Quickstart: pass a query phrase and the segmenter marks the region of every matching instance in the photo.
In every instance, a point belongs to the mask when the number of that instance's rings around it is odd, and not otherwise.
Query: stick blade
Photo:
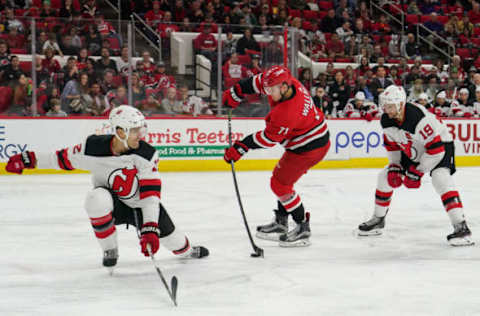
[[[264,250],[262,248],[256,247],[255,249],[255,253],[253,253],[252,252],[251,257],[260,257],[264,258]]]
[[[177,306],[177,296],[178,280],[176,276],[173,276],[171,280],[171,284],[172,298],[174,302],[175,306]]]

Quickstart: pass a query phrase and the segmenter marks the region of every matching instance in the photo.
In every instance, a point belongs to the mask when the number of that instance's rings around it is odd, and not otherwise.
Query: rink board
[[[224,149],[228,144],[227,120],[223,118],[148,118],[148,134],[145,140],[156,148],[160,154],[159,171],[226,171],[230,168],[222,159]],[[54,151],[80,143],[86,135],[109,132],[108,121],[100,118],[40,118],[18,119],[2,117],[0,121],[0,174],[5,174],[4,167],[9,157],[25,150],[46,151]],[[313,168],[319,169],[330,168],[376,168],[384,166],[387,162],[383,145],[381,128],[378,119],[371,122],[357,119],[336,119],[328,121],[330,133],[331,146],[326,159]],[[455,141],[458,166],[480,166],[480,128],[477,119],[450,119],[444,120]],[[271,149],[252,150],[235,165],[238,170],[271,170],[283,152],[283,148],[278,145]],[[233,140],[239,139],[264,128],[264,119],[237,118],[232,120]],[[27,173],[63,173],[63,171],[45,170],[32,170]]]

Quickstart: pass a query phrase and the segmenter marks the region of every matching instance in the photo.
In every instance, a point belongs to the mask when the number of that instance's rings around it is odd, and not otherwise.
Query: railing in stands
[[[417,42],[423,41],[448,58],[450,64],[452,58],[455,54],[455,45],[424,26],[421,23],[416,24]],[[447,49],[446,51],[437,45],[432,41],[427,38],[431,36],[437,41],[440,41],[446,45]],[[428,34],[428,36],[422,36],[421,33],[424,32]]]
[[[117,4],[116,5],[114,4],[115,0],[104,0],[104,3],[108,5],[112,10],[114,10],[117,15],[117,24],[119,33],[121,33],[122,29],[121,28],[122,23],[121,20],[121,0],[116,0]]]
[[[140,35],[158,54],[158,60],[162,60],[162,49],[161,38],[158,33],[149,26],[142,17],[135,13],[131,14],[131,20],[134,27],[135,33]],[[136,42],[134,36],[133,46],[136,47]],[[151,37],[150,39],[149,34]]]

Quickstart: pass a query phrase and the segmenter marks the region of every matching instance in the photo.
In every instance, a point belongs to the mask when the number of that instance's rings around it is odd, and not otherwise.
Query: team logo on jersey
[[[408,141],[403,143],[398,143],[398,144],[407,157],[411,159],[411,160],[415,160],[417,157],[417,150],[413,147],[413,143],[411,135],[409,133],[405,133],[405,135]]]
[[[137,192],[139,187],[139,183],[137,175],[138,171],[135,167],[131,169],[127,168],[119,169],[114,170],[108,177],[108,182],[109,186],[112,190],[119,198],[124,200],[132,198]]]

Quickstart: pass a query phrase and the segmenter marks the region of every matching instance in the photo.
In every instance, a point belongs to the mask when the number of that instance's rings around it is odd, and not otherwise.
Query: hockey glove
[[[415,166],[411,165],[405,173],[404,185],[408,188],[419,188],[421,184],[421,179],[424,174],[416,169]]]
[[[22,153],[14,155],[15,156],[10,157],[8,162],[6,166],[6,171],[9,172],[13,173],[22,174],[23,170],[26,169],[34,169],[36,166],[37,162],[36,157],[34,152],[30,151],[27,151]]]
[[[149,256],[148,246],[150,246],[151,253],[154,254],[158,251],[159,247],[159,238],[160,232],[157,223],[153,222],[148,222],[143,224],[140,231],[141,233],[140,246],[141,244],[141,251],[145,256]]]
[[[232,107],[230,108],[235,108],[242,102],[243,94],[241,93],[241,89],[239,85],[237,84],[223,92],[222,100],[222,104],[225,106]]]
[[[249,149],[246,145],[239,141],[237,141],[230,147],[225,149],[224,160],[228,163],[232,162],[231,161],[235,162],[239,160]]]
[[[397,164],[390,164],[387,169],[388,169],[387,176],[388,184],[393,188],[397,188],[401,186],[403,182],[403,170],[401,166]]]

